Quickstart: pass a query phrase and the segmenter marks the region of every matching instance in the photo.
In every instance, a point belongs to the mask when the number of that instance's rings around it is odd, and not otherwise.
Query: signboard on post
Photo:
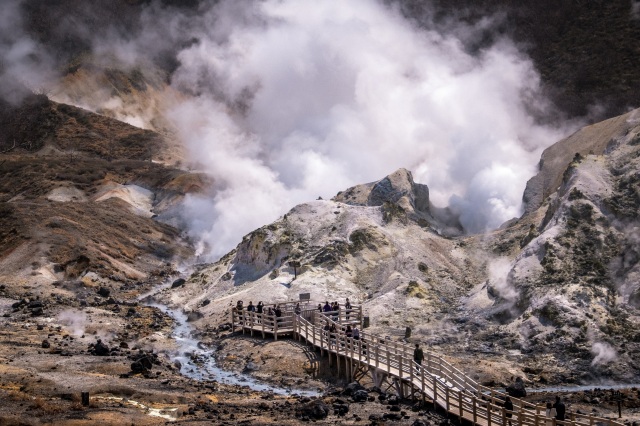
[[[300,261],[293,260],[293,261],[288,262],[289,266],[294,268],[294,281],[297,277],[297,267],[298,269],[301,265]]]
[[[299,300],[302,301],[310,301],[310,293],[300,293],[299,296]]]

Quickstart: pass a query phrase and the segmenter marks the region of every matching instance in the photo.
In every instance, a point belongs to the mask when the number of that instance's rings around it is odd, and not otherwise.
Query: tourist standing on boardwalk
[[[332,308],[328,301],[326,301],[324,307],[323,306],[323,311],[327,316],[332,309]]]
[[[548,426],[552,426],[554,422],[554,420],[553,420],[556,416],[556,410],[551,402],[547,402],[546,407],[546,419],[547,417],[546,424]]]
[[[565,419],[566,408],[560,397],[561,396],[556,396],[556,400],[553,406],[554,409],[555,407],[556,413],[556,420],[564,421]]]
[[[301,313],[301,308],[299,303],[297,303],[294,310],[295,314],[299,316]]]
[[[274,312],[276,317],[276,321],[280,322],[281,320],[282,315],[282,311],[279,305],[276,305],[274,309]]]
[[[251,312],[255,312],[255,307],[252,302],[253,301],[250,301],[247,307],[247,311]]]
[[[352,309],[352,305],[350,303],[349,298],[347,298],[344,306],[345,310],[346,318],[347,322],[350,318],[350,310]]]
[[[508,420],[508,424],[511,426],[512,424],[511,420],[513,412],[514,407],[510,397],[508,396],[507,396],[504,403],[505,415]]]
[[[360,332],[357,326],[358,325],[354,325],[353,329],[352,330],[353,339],[355,340],[359,340],[360,338]]]
[[[416,343],[415,346],[413,357],[414,361],[420,366],[421,366],[422,361],[424,358],[423,350],[420,347],[418,343]]]
[[[257,307],[256,306],[256,311],[258,314],[262,314],[263,312],[263,305],[262,301],[259,301]]]

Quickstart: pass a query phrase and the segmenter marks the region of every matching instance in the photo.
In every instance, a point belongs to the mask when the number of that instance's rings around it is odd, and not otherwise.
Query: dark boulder
[[[187,314],[187,322],[193,322],[198,320],[204,317],[204,316],[201,312],[197,311],[192,311],[188,313]]]
[[[518,398],[523,398],[527,395],[524,383],[521,377],[517,377],[514,383],[506,387],[506,391],[510,396]]]
[[[46,349],[49,348],[50,348],[50,342],[46,339],[42,341],[41,347]]]
[[[106,345],[99,339],[98,340],[95,344],[90,345],[90,352],[92,355],[99,356],[108,356],[110,353],[110,348]]]
[[[298,417],[307,417],[311,419],[321,420],[326,418],[330,412],[330,407],[321,400],[315,400],[303,405],[297,409],[297,413]]]
[[[346,395],[352,395],[356,392],[361,390],[365,390],[365,387],[356,382],[352,382],[347,385],[344,389],[343,394]]]
[[[368,400],[369,396],[368,392],[365,390],[356,390],[352,395],[352,399],[356,402],[365,402]]]
[[[333,406],[335,415],[342,416],[346,415],[349,411],[349,406],[348,404],[344,404],[334,403]]]
[[[110,291],[108,288],[104,287],[100,287],[97,292],[98,295],[105,298],[109,297],[110,293]]]
[[[182,278],[181,278],[174,280],[171,286],[171,288],[177,288],[185,284],[186,282],[186,280]]]

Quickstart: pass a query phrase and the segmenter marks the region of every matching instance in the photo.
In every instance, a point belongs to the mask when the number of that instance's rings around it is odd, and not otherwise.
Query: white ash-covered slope
[[[200,310],[205,320],[213,313],[221,313],[235,300],[272,302],[298,299],[299,293],[310,293],[313,300],[338,300],[342,302],[348,297],[355,303],[364,303],[366,311],[377,319],[373,325],[401,329],[408,323],[427,325],[428,318],[465,294],[468,289],[483,277],[481,256],[474,252],[470,243],[465,247],[466,238],[454,239],[442,237],[437,231],[445,227],[429,213],[428,188],[414,182],[410,172],[402,169],[377,182],[352,188],[340,194],[333,200],[318,200],[297,206],[277,221],[247,235],[236,249],[214,264],[202,268],[191,277],[182,289],[167,290],[175,304],[185,304],[188,310]],[[298,276],[294,281],[294,270],[288,263],[292,260],[299,261]]]
[[[557,191],[545,199],[538,211],[545,211],[545,215],[531,234],[530,241],[517,256],[509,272],[508,278],[516,293],[506,329],[520,336],[521,347],[528,352],[557,354],[557,359],[567,369],[583,370],[586,380],[590,375],[635,380],[640,369],[640,333],[638,329],[640,318],[639,246],[640,224],[638,213],[640,206],[640,111],[636,111],[583,130],[558,144],[558,150],[575,149],[572,160],[564,169]],[[580,154],[582,145],[593,146],[593,138],[608,141],[599,154]]]
[[[439,351],[472,357],[492,361],[465,366],[483,380],[517,374],[538,382],[592,382],[596,379],[638,381],[640,345],[638,238],[640,195],[640,114],[636,111],[617,119],[585,128],[546,151],[545,163],[550,164],[549,152],[574,152],[543,168],[527,189],[529,194],[535,193],[534,182],[551,182],[560,175],[559,187],[520,218],[484,235],[458,236],[459,226],[446,209],[437,209],[429,203],[427,186],[416,184],[408,171],[401,169],[379,181],[349,188],[330,201],[319,200],[297,206],[277,221],[248,234],[236,249],[214,264],[203,266],[180,288],[166,290],[165,299],[202,314],[198,327],[229,319],[221,316],[235,300],[273,302],[296,299],[299,293],[311,293],[312,299],[362,302],[376,332],[398,336],[407,325],[413,328],[413,340],[426,342]],[[301,262],[296,281],[290,260]],[[600,151],[592,148],[605,137],[608,141]]]

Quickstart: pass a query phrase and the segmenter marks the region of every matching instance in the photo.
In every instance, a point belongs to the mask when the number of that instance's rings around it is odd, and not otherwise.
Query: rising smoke
[[[325,2],[312,8],[300,1],[268,1],[257,3],[223,2],[203,16],[204,28],[196,34],[199,41],[179,53],[180,64],[172,83],[181,90],[199,95],[179,105],[172,113],[177,128],[203,166],[216,178],[222,188],[210,201],[194,200],[186,204],[190,217],[210,217],[211,223],[203,227],[216,255],[221,254],[238,241],[238,235],[270,221],[295,204],[320,196],[328,197],[353,184],[377,180],[403,166],[412,170],[416,181],[428,184],[432,200],[438,206],[450,205],[468,232],[481,232],[519,215],[524,185],[533,174],[542,149],[560,138],[560,131],[536,124],[527,111],[528,103],[539,102],[539,79],[531,64],[508,40],[502,40],[474,56],[466,52],[462,43],[452,35],[412,27],[402,16],[378,2],[365,1]]]
[[[80,337],[85,334],[85,330],[87,323],[87,317],[84,312],[72,309],[68,309],[70,310],[65,310],[59,313],[58,318],[61,324],[65,325],[69,330],[72,335],[76,337]]]
[[[171,85],[185,95],[166,112],[197,166],[211,174],[217,184],[211,197],[188,197],[182,213],[213,258],[222,255],[239,242],[242,235],[273,220],[298,203],[321,197],[328,198],[349,186],[377,180],[403,166],[411,170],[416,181],[429,185],[432,203],[453,208],[467,232],[481,232],[519,215],[524,184],[534,173],[542,150],[567,132],[536,123],[528,111],[544,109],[546,103],[540,95],[539,78],[531,62],[508,40],[502,39],[479,51],[469,54],[461,37],[472,39],[475,30],[458,22],[448,30],[415,27],[393,8],[377,0],[306,2],[289,0],[202,2],[196,16],[152,4],[139,22],[143,29],[135,38],[117,35],[92,41],[94,52],[130,65],[147,61],[169,49],[176,49],[178,65],[171,77]],[[492,24],[484,20],[482,31]]]
[[[612,346],[607,343],[603,342],[596,342],[592,344],[591,352],[594,356],[591,365],[605,365],[616,360],[618,356],[615,350]]]

